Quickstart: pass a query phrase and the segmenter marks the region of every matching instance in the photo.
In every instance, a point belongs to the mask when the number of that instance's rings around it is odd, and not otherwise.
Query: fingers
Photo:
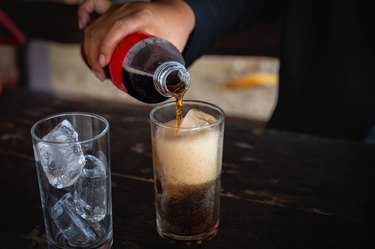
[[[133,12],[118,8],[115,6],[85,29],[85,36],[84,49],[87,59],[95,74],[101,76],[98,78],[102,79],[102,67],[108,65],[114,50],[123,39],[130,34],[136,31],[141,31],[142,21],[138,12],[137,11]]]
[[[123,21],[115,21],[121,19],[119,13],[115,11],[119,9],[123,6],[126,6],[126,4],[123,5],[111,5],[109,9],[101,16],[85,27],[84,31],[83,50],[86,60],[96,77],[103,81],[106,77],[103,67],[107,65],[112,55],[114,49],[117,45],[128,33],[123,28],[119,29],[122,34],[116,34],[114,39],[109,38],[110,43],[113,48],[106,46],[103,54],[101,48],[104,40],[108,39],[108,32],[112,26],[116,27],[123,27],[119,24]],[[85,10],[88,14],[91,10],[88,4]],[[127,11],[121,11],[120,13],[126,16],[129,15]],[[118,23],[115,26],[114,23]],[[88,0],[91,1],[96,1],[94,0]]]
[[[82,29],[87,26],[90,20],[90,15],[94,13],[102,14],[108,10],[110,8],[111,4],[108,0],[85,0],[80,6],[78,9],[78,25],[80,29]]]
[[[95,6],[95,0],[86,0],[86,1],[82,3],[78,9],[78,25],[80,29],[84,28],[88,23],[90,19],[90,15],[94,12]]]
[[[119,43],[127,36],[132,33],[136,31],[141,31],[139,27],[143,24],[139,19],[138,15],[134,14],[117,20],[115,21],[104,38],[101,44],[99,49],[100,53],[99,58],[99,63],[102,67],[108,64],[112,56],[113,52]]]
[[[101,40],[104,35],[100,30],[93,28],[95,27],[88,26],[84,31],[84,37],[83,50],[87,61],[96,77],[103,81],[105,78],[105,74],[103,69],[99,62],[99,48],[101,44]]]

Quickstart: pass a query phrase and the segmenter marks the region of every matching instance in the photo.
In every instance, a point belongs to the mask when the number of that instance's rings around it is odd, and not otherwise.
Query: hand
[[[80,7],[78,13],[81,26],[84,30],[83,52],[85,53],[88,62],[96,76],[101,80],[105,80],[105,74],[103,69],[109,62],[115,48],[122,39],[133,32],[142,31],[167,40],[174,44],[181,52],[185,46],[189,36],[194,27],[195,21],[195,17],[191,8],[183,0],[162,0],[150,2],[131,2],[123,4],[112,4],[105,0],[86,0]],[[88,25],[90,15],[95,12],[102,15]]]

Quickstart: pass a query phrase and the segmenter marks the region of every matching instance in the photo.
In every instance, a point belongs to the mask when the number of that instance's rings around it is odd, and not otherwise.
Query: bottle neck
[[[185,66],[180,63],[176,61],[167,61],[158,66],[154,73],[153,78],[154,85],[157,91],[162,95],[166,97],[176,97],[179,93],[183,96],[190,86],[191,81],[190,80],[190,76]],[[180,92],[182,88],[182,93]]]

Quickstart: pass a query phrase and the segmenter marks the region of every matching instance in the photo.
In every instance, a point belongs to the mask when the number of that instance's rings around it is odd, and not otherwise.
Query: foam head
[[[154,148],[157,159],[156,167],[158,172],[167,184],[201,184],[216,179],[220,173],[221,165],[221,158],[218,153],[221,153],[220,140],[220,130],[216,127],[205,127],[201,129],[188,129],[187,127],[205,126],[217,120],[212,116],[197,110],[194,110],[186,115],[183,122],[184,126],[181,125],[178,131],[172,128],[158,127],[155,134],[154,141]],[[175,124],[175,121],[169,121],[166,125]]]

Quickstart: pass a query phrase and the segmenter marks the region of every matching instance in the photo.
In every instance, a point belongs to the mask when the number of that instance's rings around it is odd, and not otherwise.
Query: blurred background
[[[38,91],[50,92],[72,98],[82,98],[87,96],[101,99],[141,105],[145,105],[119,90],[108,80],[101,82],[93,75],[82,59],[80,52],[81,31],[77,28],[76,10],[79,0],[43,1],[23,0],[16,1],[0,0],[0,85],[3,91],[10,91],[15,87],[23,87]],[[248,30],[224,38],[206,55],[197,60],[189,69],[192,80],[192,85],[184,99],[196,99],[214,103],[222,107],[228,115],[243,117],[266,122],[272,113],[277,96],[277,73],[279,67],[277,49],[278,36],[275,26],[270,25],[264,26],[260,25]],[[244,37],[249,37],[254,41],[252,46],[248,46],[248,39]],[[246,45],[242,44],[241,40],[247,40]]]

